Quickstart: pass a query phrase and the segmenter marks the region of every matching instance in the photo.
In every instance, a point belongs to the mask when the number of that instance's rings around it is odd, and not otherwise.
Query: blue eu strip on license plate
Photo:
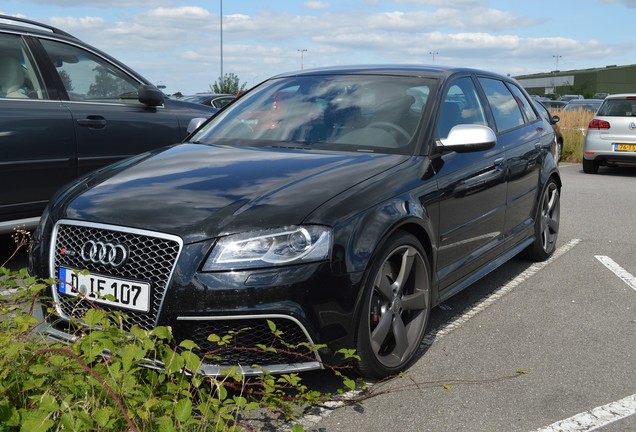
[[[72,291],[72,287],[68,284],[66,283],[67,277],[67,269],[65,268],[60,268],[59,271],[59,278],[60,282],[58,284],[58,291],[61,293],[71,293]]]

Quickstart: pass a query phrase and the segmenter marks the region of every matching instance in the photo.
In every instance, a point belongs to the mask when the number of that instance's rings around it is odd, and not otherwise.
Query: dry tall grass
[[[559,125],[564,141],[563,156],[562,160],[566,162],[581,163],[583,144],[588,124],[595,114],[584,110],[574,111],[555,110],[551,113],[560,117]]]

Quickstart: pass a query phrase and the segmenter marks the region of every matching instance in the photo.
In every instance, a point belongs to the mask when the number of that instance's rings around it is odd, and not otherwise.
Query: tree
[[[86,96],[100,98],[113,98],[122,97],[120,96],[127,93],[134,94],[135,98],[137,89],[131,86],[131,84],[111,72],[106,68],[100,65],[93,68],[96,73],[94,78],[95,82],[90,85]]]
[[[68,93],[72,92],[74,89],[72,81],[67,71],[63,70],[64,69],[59,69],[58,72],[63,82],[65,88],[67,92]]]
[[[239,86],[239,77],[233,73],[226,73],[224,77],[219,77],[218,81],[213,84],[213,86],[209,86],[214,93],[237,94],[241,90],[245,90],[246,82]]]

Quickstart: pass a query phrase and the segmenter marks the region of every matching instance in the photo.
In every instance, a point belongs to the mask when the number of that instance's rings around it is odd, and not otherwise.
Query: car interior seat
[[[0,95],[7,98],[28,98],[28,96],[20,91],[19,90],[24,86],[25,76],[24,69],[16,58],[12,57],[0,57]]]

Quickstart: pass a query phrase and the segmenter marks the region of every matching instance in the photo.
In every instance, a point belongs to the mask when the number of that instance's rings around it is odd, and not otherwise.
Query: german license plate
[[[632,152],[636,151],[636,144],[623,144],[617,143],[619,144],[614,144],[614,150],[617,151],[628,151]]]
[[[82,274],[69,268],[60,268],[58,273],[60,282],[58,284],[58,291],[66,295],[77,296],[81,294],[89,300],[99,304],[113,306],[130,310],[145,312],[149,312],[150,300],[150,284],[148,283],[114,278],[97,274]]]

